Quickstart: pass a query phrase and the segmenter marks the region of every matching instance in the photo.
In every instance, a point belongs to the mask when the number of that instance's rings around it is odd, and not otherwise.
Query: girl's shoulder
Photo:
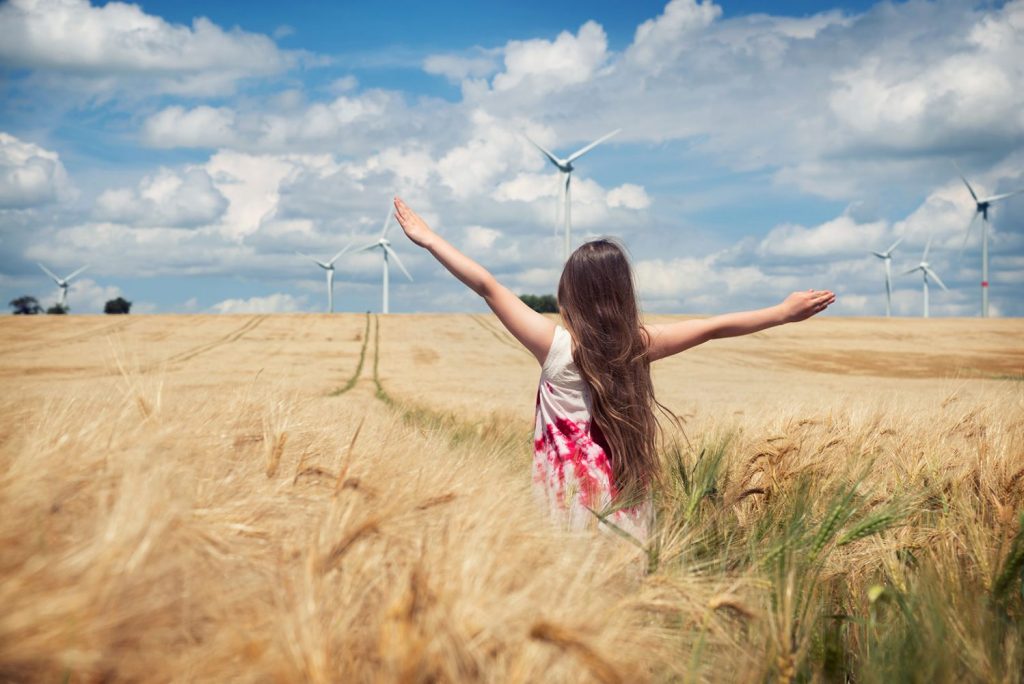
[[[550,348],[542,366],[542,374],[549,376],[555,376],[573,364],[572,351],[572,338],[569,332],[560,325],[556,325],[554,334]]]

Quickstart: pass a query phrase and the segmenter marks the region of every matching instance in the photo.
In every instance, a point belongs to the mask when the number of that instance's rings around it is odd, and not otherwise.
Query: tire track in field
[[[366,324],[363,339],[363,343],[360,352],[356,368],[353,374],[341,388],[329,393],[329,396],[339,396],[351,390],[357,383],[363,368],[370,335],[371,315],[368,311],[366,317]],[[376,360],[374,366],[375,379],[376,381]],[[376,348],[374,352],[376,358]]]
[[[39,343],[31,343],[10,349],[2,349],[3,354],[14,354],[29,351],[34,351],[44,348],[81,341],[95,336],[117,332],[136,322],[137,319],[119,321],[90,330],[75,334],[66,337]]]
[[[192,348],[171,356],[158,363],[151,364],[147,369],[165,364],[176,363],[189,360],[214,349],[237,341],[246,334],[260,325],[269,315],[263,314],[252,317],[242,325],[231,332],[213,341]]]
[[[380,317],[375,315],[374,343],[372,377],[376,398],[397,414],[404,422],[415,427],[424,435],[430,432],[443,434],[453,446],[468,442],[479,444],[481,448],[492,454],[504,453],[510,462],[514,462],[518,454],[525,453],[532,437],[532,426],[521,427],[501,417],[493,417],[481,421],[467,420],[462,416],[452,411],[439,410],[432,407],[402,398],[395,398],[388,394],[381,381],[379,372],[380,350]]]
[[[380,320],[379,315],[374,315],[375,328],[374,343],[374,354],[372,376],[376,391],[376,397],[392,408],[395,406],[395,402],[385,391],[380,381],[379,372],[380,346]]]
[[[492,324],[488,318],[482,315],[471,314],[472,319],[487,331],[491,333],[496,339],[504,345],[530,355],[529,351],[515,340],[507,331],[498,329]]]

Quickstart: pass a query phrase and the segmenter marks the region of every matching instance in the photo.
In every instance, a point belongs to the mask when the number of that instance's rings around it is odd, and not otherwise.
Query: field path
[[[214,349],[240,340],[244,335],[258,327],[266,318],[267,318],[267,314],[252,316],[245,323],[229,333],[218,339],[181,352],[165,359],[161,363],[151,364],[149,368],[157,367],[163,364],[175,363],[189,360]]]
[[[348,392],[357,384],[362,373],[370,337],[371,323],[372,317],[368,311],[366,317],[365,329],[363,334],[362,345],[360,350],[357,364],[351,377],[347,380],[346,384],[330,393],[330,396],[339,396]],[[377,351],[375,346],[374,353],[376,367],[376,357]]]
[[[471,316],[474,321],[494,336],[502,344],[530,356],[530,352],[524,347],[506,330],[494,324],[488,317],[481,315],[473,314]]]

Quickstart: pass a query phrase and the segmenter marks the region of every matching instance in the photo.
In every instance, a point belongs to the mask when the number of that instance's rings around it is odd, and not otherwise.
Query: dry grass
[[[882,324],[908,349],[919,343],[917,321],[836,323],[749,341],[682,357],[659,369],[659,388],[674,406],[689,410],[688,438],[671,434],[664,453],[668,485],[658,493],[660,529],[643,550],[613,534],[567,534],[552,528],[534,507],[528,487],[529,414],[537,368],[496,333],[490,318],[392,317],[369,330],[363,316],[173,318],[5,320],[0,480],[0,680],[624,681],[699,680],[1018,681],[1024,668],[1021,579],[1024,550],[1019,512],[1024,510],[1024,384],[966,373],[966,363],[923,377],[877,378],[882,393],[868,392],[870,376],[787,367],[783,357],[811,348],[824,352],[846,325],[845,346]],[[1012,377],[1014,322],[964,323],[973,343],[959,356]],[[759,362],[762,345],[776,356]]]

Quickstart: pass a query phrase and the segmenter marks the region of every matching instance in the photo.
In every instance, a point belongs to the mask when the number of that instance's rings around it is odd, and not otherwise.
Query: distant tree
[[[543,295],[522,294],[519,298],[532,309],[540,313],[558,313],[558,307],[556,297],[550,294]]]
[[[31,296],[26,295],[10,301],[8,305],[12,307],[14,315],[34,315],[39,314],[43,311],[37,299]]]
[[[62,315],[67,314],[69,309],[67,307],[57,303],[45,310],[47,314]]]
[[[126,300],[122,297],[116,297],[118,298],[106,302],[104,309],[104,313],[109,314],[129,314],[132,303]]]

